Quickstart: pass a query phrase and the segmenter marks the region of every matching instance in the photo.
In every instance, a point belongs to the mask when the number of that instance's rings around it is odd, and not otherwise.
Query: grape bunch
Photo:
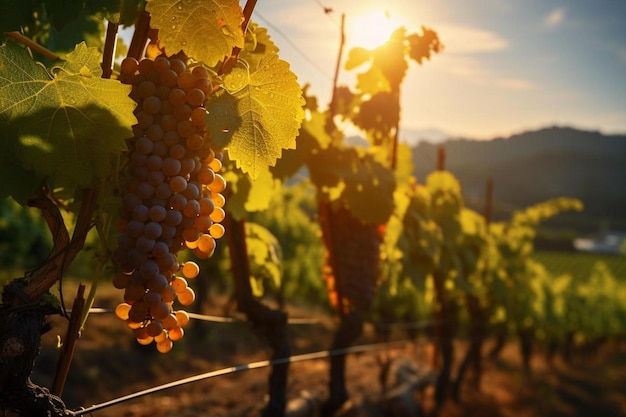
[[[126,58],[121,65],[120,81],[132,85],[131,97],[138,103],[135,112],[137,123],[133,128],[133,137],[127,141],[128,148],[126,174],[122,195],[122,202],[116,227],[119,233],[118,244],[113,259],[120,271],[114,276],[113,283],[116,288],[124,289],[124,302],[116,307],[116,315],[127,322],[140,344],[154,343],[160,352],[167,352],[184,334],[183,327],[189,320],[189,315],[183,310],[176,311],[173,304],[176,299],[183,307],[195,301],[195,294],[186,281],[199,275],[198,265],[192,260],[179,265],[177,253],[184,248],[191,249],[196,257],[203,259],[212,256],[216,246],[215,240],[223,236],[224,228],[220,223],[225,217],[223,191],[227,184],[219,172],[222,167],[221,152],[216,152],[206,131],[204,101],[212,92],[212,84],[207,70],[200,65],[189,69],[182,59],[160,55],[154,59],[145,58],[139,62],[132,58]]]
[[[320,214],[324,242],[327,249],[327,255],[325,259],[324,276],[331,301],[346,313],[351,310],[367,311],[373,302],[380,268],[380,245],[382,241],[382,236],[378,225],[364,223],[352,215],[350,211],[340,203],[331,205],[326,203]]]

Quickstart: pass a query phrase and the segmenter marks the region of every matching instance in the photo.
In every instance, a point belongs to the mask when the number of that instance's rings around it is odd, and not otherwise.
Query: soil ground
[[[197,322],[191,323],[184,338],[167,354],[159,354],[153,346],[141,346],[134,342],[126,325],[109,313],[89,316],[87,327],[78,343],[72,367],[62,396],[69,408],[75,410],[104,402],[165,383],[227,367],[268,359],[271,354],[246,323],[219,323]],[[532,357],[532,374],[527,375],[523,372],[517,343],[507,343],[498,360],[485,362],[481,387],[471,387],[468,378],[462,390],[460,403],[448,401],[440,413],[441,417],[532,417],[536,416],[591,417],[611,417],[626,416],[626,346],[613,343],[593,356],[574,358],[572,363],[565,363],[558,357],[549,365],[540,351]],[[161,391],[94,412],[95,417],[182,417],[213,416],[218,417],[259,416],[265,401],[269,368],[259,368],[208,379]],[[431,361],[432,347],[428,340],[419,338],[390,350],[349,355],[347,362],[347,382],[351,400],[343,415],[376,417],[388,415],[381,403],[381,360],[403,356],[425,369]],[[289,308],[290,317],[316,317],[321,321],[316,324],[290,326],[291,347],[293,355],[324,350],[330,346],[335,323],[333,317],[324,311]],[[322,401],[327,394],[328,359],[295,362],[289,367],[288,399],[305,398]],[[64,336],[66,321],[55,317],[52,330],[44,336],[41,354],[37,361],[32,380],[39,385],[50,386],[58,355],[56,335]],[[414,394],[427,414],[433,411],[433,389],[429,387]],[[368,326],[358,344],[377,342],[374,331]],[[99,306],[111,307],[118,301],[106,298],[97,300]],[[209,314],[223,315],[225,302],[221,301]],[[457,357],[464,353],[465,343],[461,341],[456,344]],[[393,338],[398,339],[405,337],[399,331]]]

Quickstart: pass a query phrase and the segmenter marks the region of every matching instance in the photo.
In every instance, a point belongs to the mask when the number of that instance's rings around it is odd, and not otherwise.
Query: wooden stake
[[[85,302],[84,293],[85,287],[82,283],[78,289],[76,298],[73,304],[72,310],[65,338],[57,364],[56,373],[51,388],[51,393],[60,397],[63,391],[64,387],[69,371],[77,341],[80,336],[83,309]]]

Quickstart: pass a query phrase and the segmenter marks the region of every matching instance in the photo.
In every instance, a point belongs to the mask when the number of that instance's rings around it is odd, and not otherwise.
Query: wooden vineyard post
[[[452,397],[457,403],[460,399],[460,390],[466,373],[471,365],[473,372],[473,377],[472,386],[480,390],[482,371],[482,348],[486,335],[486,313],[485,308],[481,307],[479,298],[472,293],[466,293],[465,297],[467,312],[470,319],[469,346],[457,372],[457,375],[452,388]],[[488,235],[491,221],[491,217],[493,202],[493,178],[488,178],[486,185],[484,217],[486,232]],[[485,280],[490,266],[486,265],[482,273],[483,282]],[[489,258],[485,261],[489,262]]]
[[[235,293],[238,310],[245,314],[247,318],[253,325],[256,332],[260,338],[268,343],[273,350],[272,359],[279,359],[291,356],[287,332],[287,315],[284,311],[270,309],[254,297],[250,281],[250,274],[246,242],[245,225],[245,220],[236,220],[227,212],[224,222],[229,249],[235,288]],[[286,393],[289,363],[283,363],[273,366],[269,379],[269,402],[263,412],[264,417],[284,417],[286,404]]]

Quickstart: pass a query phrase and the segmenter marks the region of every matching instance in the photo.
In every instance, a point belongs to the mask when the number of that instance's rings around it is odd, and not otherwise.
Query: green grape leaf
[[[310,120],[305,120],[296,139],[297,148],[284,150],[282,156],[271,170],[275,178],[282,179],[286,179],[297,173],[305,164],[309,163],[309,157],[317,153],[322,149],[327,148],[330,144],[332,139],[325,130],[326,115],[318,112],[312,112]]]
[[[389,81],[383,72],[382,69],[377,66],[372,66],[371,68],[364,72],[357,74],[357,78],[356,89],[363,95],[374,95],[381,92],[391,92],[391,86]]]
[[[220,61],[231,54],[234,47],[244,48],[244,37],[242,29],[243,17],[241,6],[238,1],[232,0],[149,0],[145,8],[151,15],[151,27],[159,30],[159,43],[169,55],[184,51],[186,55],[204,63],[210,67],[214,67]]]
[[[269,167],[262,170],[257,178],[251,182],[251,186],[247,200],[244,207],[247,212],[254,212],[266,210],[270,207],[272,197],[277,190],[278,184],[274,179],[273,175],[269,172]],[[241,175],[243,176],[249,180],[247,176]]]
[[[344,67],[348,71],[356,68],[364,64],[372,59],[372,51],[362,47],[355,47],[349,51],[347,60]]]
[[[226,200],[226,203],[224,209],[230,213],[234,219],[239,220],[246,218],[247,213],[245,209],[245,205],[252,185],[250,180],[247,176],[241,175],[240,171],[233,167],[229,169],[224,170],[222,174],[228,185],[227,186],[230,191],[230,194]]]
[[[250,23],[245,38],[245,45],[239,54],[239,58],[247,63],[250,68],[257,68],[260,61],[264,56],[270,53],[278,53],[279,49],[271,39],[266,28],[259,26],[255,23]]]
[[[136,122],[133,112],[136,103],[128,97],[131,88],[113,80],[102,79],[99,61],[100,53],[94,48],[88,48],[83,44],[79,44],[74,51],[66,56],[66,60],[56,64],[50,73],[42,66],[32,60],[26,50],[12,43],[0,47],[0,72],[4,75],[0,80],[0,125],[20,134],[15,154],[1,157],[17,157],[25,168],[34,170],[40,178],[50,176],[63,179],[66,186],[90,186],[94,178],[105,178],[112,169],[112,156],[126,149],[124,139],[132,134],[131,126]]]
[[[346,186],[342,194],[347,207],[355,217],[364,222],[378,224],[386,223],[394,209],[393,194],[396,185],[393,172],[383,165],[374,160],[372,155],[368,154],[354,161],[350,175],[344,178]]]
[[[396,160],[395,177],[398,184],[405,184],[414,179],[412,175],[414,171],[413,159],[412,154],[412,150],[411,146],[405,143],[399,143],[397,149]]]
[[[277,54],[271,52],[260,60],[257,68],[251,68],[249,73],[245,75],[240,61],[234,71],[224,76],[224,87],[236,87],[235,91],[220,90],[207,101],[208,112],[206,122],[210,128],[212,138],[218,148],[227,148],[230,157],[244,173],[249,173],[254,180],[266,166],[274,166],[284,149],[294,148],[298,131],[304,115],[304,100],[295,75],[290,69],[288,63],[279,59]]]
[[[312,182],[320,189],[330,189],[335,195],[329,195],[330,201],[340,197],[351,214],[363,222],[373,224],[381,224],[386,222],[394,209],[393,195],[395,188],[395,180],[393,172],[375,160],[374,156],[370,154],[363,154],[354,148],[340,148],[330,147],[313,155],[308,159]]]

